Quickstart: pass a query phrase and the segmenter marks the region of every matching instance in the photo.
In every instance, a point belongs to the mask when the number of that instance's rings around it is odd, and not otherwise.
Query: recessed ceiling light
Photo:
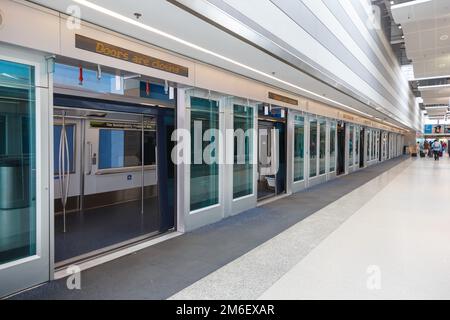
[[[398,4],[391,7],[394,10],[400,8],[412,6],[429,2],[433,1],[431,0],[416,0],[414,1],[410,1],[403,3]]]
[[[400,29],[402,29],[402,26],[400,25],[397,27]]]
[[[413,79],[416,81],[422,80],[437,79],[450,78],[450,75],[444,75],[442,76],[438,76],[424,77],[420,77]]]
[[[441,36],[440,35],[440,40],[443,41],[447,40],[449,37],[449,36],[445,34]]]
[[[442,88],[446,88],[450,87],[450,84],[445,84],[441,85],[435,85],[419,86],[418,89],[420,90],[435,89]]]

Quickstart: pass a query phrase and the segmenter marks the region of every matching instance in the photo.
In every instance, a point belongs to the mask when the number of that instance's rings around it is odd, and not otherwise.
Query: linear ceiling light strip
[[[73,0],[74,2],[122,21],[159,35],[197,50],[215,57],[240,67],[275,81],[319,98],[332,103],[369,117],[374,119],[374,116],[368,114],[346,105],[301,87],[259,70],[217,53],[182,39],[173,35],[150,26],[130,18],[108,9],[85,0]],[[394,125],[392,125],[395,127],[400,128]]]
[[[393,10],[397,9],[402,8],[413,6],[420,4],[427,3],[427,2],[431,2],[433,0],[414,0],[416,1],[411,1],[394,5],[391,6],[392,11]]]

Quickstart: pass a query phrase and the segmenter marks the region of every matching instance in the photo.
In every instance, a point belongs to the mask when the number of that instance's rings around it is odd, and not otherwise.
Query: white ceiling
[[[414,72],[415,78],[436,78],[450,75],[450,0],[432,0],[425,2],[412,1],[407,2],[400,6],[392,6],[392,12],[394,19],[397,24],[401,24],[405,37],[406,51],[408,58],[413,61]],[[450,97],[450,88],[428,88],[426,89],[421,89],[422,97],[425,105],[434,104],[441,104],[448,105]],[[433,109],[433,111],[427,110],[429,115],[436,115],[441,114],[445,116],[444,110],[439,110]]]
[[[422,97],[425,105],[438,104],[440,104],[449,105],[450,93],[450,87],[445,87],[447,88],[427,89],[423,89],[421,90],[422,94]]]
[[[449,110],[448,106],[444,106],[440,107],[427,107],[426,110],[426,114],[428,118],[434,120],[438,120],[442,121],[442,120],[446,121],[448,118],[449,114]]]
[[[441,107],[437,108],[433,107],[434,108],[428,108],[426,109],[429,116],[440,116],[444,117],[446,114],[448,110],[448,108],[446,105],[445,107]]]
[[[134,17],[135,12],[141,13],[140,22],[166,32],[184,40],[222,55],[268,74],[274,74],[286,81],[343,104],[359,110],[364,113],[383,119],[389,119],[387,116],[317,80],[268,55],[254,47],[236,38],[187,12],[176,7],[166,1],[160,0],[145,1],[139,0],[94,0],[95,4],[102,6],[128,17]],[[191,58],[211,64],[290,91],[313,99],[320,100],[318,97],[276,82],[215,57],[186,46],[162,36],[147,31],[87,8],[82,7],[82,19],[135,38],[178,53]],[[69,0],[32,0],[34,2],[62,12],[66,12],[67,7],[75,2]],[[396,120],[391,122],[401,126]],[[329,100],[321,100],[328,104]]]
[[[415,78],[450,75],[450,0],[431,0],[431,1],[398,8],[393,6],[392,13],[396,23],[401,24],[405,38],[407,55],[409,59],[413,60]]]

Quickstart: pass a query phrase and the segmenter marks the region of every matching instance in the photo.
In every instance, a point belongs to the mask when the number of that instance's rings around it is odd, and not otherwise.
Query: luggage
[[[420,157],[423,158],[425,157],[425,153],[422,151],[420,151]]]
[[[413,157],[417,157],[417,153],[411,153],[412,158]]]

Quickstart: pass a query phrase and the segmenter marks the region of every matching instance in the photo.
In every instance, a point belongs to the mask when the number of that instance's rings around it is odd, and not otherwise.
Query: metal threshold
[[[170,239],[177,237],[183,234],[183,233],[176,231],[170,231],[161,235],[136,243],[133,244],[126,247],[122,247],[115,250],[80,261],[69,266],[66,263],[64,267],[61,267],[55,270],[53,280],[61,279],[71,275],[71,273],[69,273],[67,268],[75,266],[79,267],[81,271],[84,271],[97,266],[128,255],[149,247]]]

